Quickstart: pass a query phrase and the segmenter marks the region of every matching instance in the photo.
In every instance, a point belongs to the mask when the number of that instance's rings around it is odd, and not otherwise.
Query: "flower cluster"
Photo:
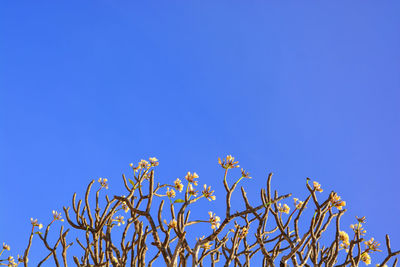
[[[153,168],[154,167],[159,165],[158,159],[154,157],[151,157],[149,158],[150,164]]]
[[[8,266],[11,267],[18,266],[18,264],[17,264],[12,256],[9,256],[7,260],[8,260]]]
[[[223,167],[221,168],[228,169],[241,167],[238,165],[238,161],[235,162],[234,159],[234,157],[230,155],[228,155],[227,154],[226,159],[222,159],[218,158],[218,163]]]
[[[346,249],[346,252],[350,244],[350,242],[348,234],[344,231],[339,231],[339,239],[342,243],[341,242],[340,247]]]
[[[352,230],[356,233],[358,233],[363,236],[364,235],[366,234],[366,230],[363,230],[365,229],[361,227],[361,224],[353,224],[349,226],[351,227],[349,228],[354,229]]]
[[[242,167],[241,169],[241,173],[243,178],[251,179],[252,177],[249,176],[251,175],[247,172],[246,174],[246,172]]]
[[[211,228],[214,229],[219,227],[220,225],[220,217],[215,215],[215,212],[214,215],[211,211],[209,212],[208,212],[210,219],[209,217],[209,221],[211,224]]]
[[[367,265],[371,264],[371,259],[370,255],[366,252],[363,252],[361,255],[361,260]]]
[[[125,224],[125,221],[123,219],[125,218],[122,216],[116,216],[114,220],[113,218],[113,221],[116,221],[118,226],[122,225],[120,224]]]
[[[245,227],[247,226],[243,227],[239,233],[239,237],[240,239],[244,239],[247,235],[249,230],[249,227]]]
[[[170,198],[175,198],[176,194],[176,193],[173,189],[167,188],[167,190],[166,195]]]
[[[356,216],[357,221],[360,223],[365,223],[366,221],[366,217],[364,216],[360,218],[359,218]]]
[[[37,227],[36,226],[40,229],[44,226],[43,225],[38,223],[38,221],[36,218],[35,221],[32,217],[30,220],[31,220],[31,223],[33,227]]]
[[[204,184],[204,188],[202,192],[203,196],[207,198],[209,201],[217,199],[216,198],[216,196],[212,195],[214,192],[214,190],[211,190],[211,186],[208,187],[208,189],[206,184]]]
[[[150,163],[147,161],[142,159],[138,164],[138,167],[136,167],[136,170],[145,169],[151,168],[150,167]]]
[[[130,163],[130,167],[132,167],[134,171],[137,171],[143,169],[149,169],[150,167],[154,167],[159,165],[159,162],[157,158],[155,157],[150,157],[149,160],[149,162],[143,159],[139,162],[137,168],[136,166],[135,168],[133,163]]]
[[[343,210],[342,209],[346,204],[346,202],[341,200],[341,197],[336,194],[338,193],[332,192],[330,197],[330,201],[331,205],[335,207],[339,210]]]
[[[296,209],[301,209],[303,207],[304,203],[303,201],[299,201],[299,200],[298,198],[294,198],[294,204]],[[304,208],[306,208],[305,206]]]
[[[52,212],[54,221],[55,220],[63,221],[65,220],[61,218],[61,212],[58,213],[58,212],[54,210]]]
[[[10,250],[10,246],[4,243],[3,244],[3,250],[8,250],[9,251]]]
[[[368,250],[380,252],[382,251],[377,248],[381,245],[376,241],[374,241],[374,238],[372,238],[369,240],[364,242],[365,245],[367,250],[370,251]]]
[[[204,243],[202,246],[201,244],[201,248],[205,249],[203,250],[208,250],[212,247],[212,243],[208,242]]]
[[[194,183],[192,184],[197,185],[198,183],[198,181],[193,179],[199,178],[199,177],[195,171],[193,174],[189,172],[188,171],[185,177],[185,179],[190,183]]]
[[[182,192],[182,191],[184,187],[184,186],[179,178],[178,178],[174,181],[174,185],[175,189],[176,189],[180,192]]]
[[[168,225],[169,228],[173,228],[173,229],[177,227],[177,221],[175,220],[171,220],[169,224]]]
[[[289,214],[290,210],[290,207],[286,204],[285,204],[282,206],[279,202],[277,209],[278,207],[278,210],[279,212]]]
[[[124,202],[122,202],[121,205],[122,208],[125,212],[126,214],[129,210],[129,209],[128,205]],[[125,198],[125,195],[122,196]]]
[[[197,191],[193,188],[192,184],[189,184],[188,187],[188,191],[189,195],[197,196],[198,192],[199,191]]]
[[[313,184],[314,189],[319,192],[323,192],[323,189],[322,189],[320,184],[318,182],[314,181]]]
[[[98,181],[100,184],[102,189],[103,188],[108,189],[108,185],[107,183],[108,179],[104,178],[99,178]]]

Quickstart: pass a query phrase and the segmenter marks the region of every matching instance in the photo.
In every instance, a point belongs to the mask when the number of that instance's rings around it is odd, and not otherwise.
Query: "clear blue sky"
[[[104,176],[110,180],[110,194],[122,192],[121,173],[129,173],[129,163],[151,156],[159,157],[158,178],[162,182],[169,182],[189,171],[197,171],[202,183],[215,185],[220,202],[198,204],[205,214],[212,209],[218,213],[223,211],[222,171],[217,164],[217,157],[233,154],[254,178],[245,184],[255,203],[260,186],[264,186],[267,172],[275,172],[273,184],[281,193],[296,192],[300,198],[306,195],[305,178],[310,177],[323,185],[326,196],[331,189],[339,192],[349,209],[342,221],[342,228],[349,231],[348,225],[354,222],[354,216],[367,216],[367,232],[383,243],[385,233],[391,234],[393,247],[400,250],[400,208],[398,204],[400,166],[399,162],[400,140],[400,3],[396,1],[284,1],[154,1],[148,4],[141,1],[7,1],[0,2],[0,166],[0,242],[8,242],[15,253],[23,253],[30,229],[29,217],[33,217],[44,223],[49,222],[52,209],[61,211],[63,205],[69,205],[73,191],[81,197],[89,180]],[[39,250],[33,250],[32,258],[40,255]]]

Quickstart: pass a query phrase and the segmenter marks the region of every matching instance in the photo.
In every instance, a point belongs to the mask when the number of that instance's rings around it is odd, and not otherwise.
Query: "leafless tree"
[[[228,181],[228,171],[239,167],[233,156],[227,156],[224,160],[218,159],[219,165],[224,169],[223,184],[225,191],[226,210],[223,220],[210,211],[207,219],[190,220],[190,206],[202,198],[212,201],[216,199],[211,188],[204,185],[201,192],[197,192],[198,174],[188,172],[185,177],[186,187],[179,178],[170,184],[155,184],[155,168],[159,163],[157,159],[141,160],[136,167],[131,164],[133,171],[133,180],[122,176],[126,195],[105,196],[105,201],[100,200],[100,192],[108,188],[107,179],[98,178],[99,186],[93,199],[89,196],[96,181],[89,182],[84,198],[77,200],[76,192],[72,198],[72,210],[68,207],[64,207],[66,221],[71,228],[66,230],[61,225],[57,240],[52,245],[48,240],[49,229],[55,221],[64,221],[60,213],[53,211],[53,218],[43,233],[39,231],[43,226],[37,220],[31,219],[32,228],[25,253],[15,259],[11,256],[0,260],[0,265],[9,266],[28,265],[29,252],[35,235],[41,240],[48,254],[36,266],[41,265],[52,258],[55,266],[68,266],[68,259],[73,261],[76,266],[151,266],[155,263],[163,266],[174,267],[191,265],[196,266],[249,266],[256,257],[262,260],[262,266],[324,266],[357,266],[362,262],[370,265],[372,252],[379,252],[379,244],[372,238],[366,241],[364,228],[365,217],[357,218],[350,235],[341,229],[340,220],[345,211],[345,202],[333,190],[325,200],[318,200],[319,194],[323,191],[320,184],[307,178],[306,185],[309,194],[302,202],[295,197],[292,212],[287,204],[280,203],[293,194],[281,195],[271,189],[272,172],[268,176],[265,189],[260,189],[259,204],[251,204],[242,186],[241,195],[245,208],[238,211],[232,211],[231,198],[241,179],[250,179],[249,173],[241,169],[241,177],[230,185]],[[192,240],[188,236],[196,233],[195,226],[202,223],[210,224],[210,234]],[[384,266],[400,252],[391,250],[389,236],[386,234],[386,259],[378,266]],[[82,254],[67,258],[67,250],[73,245],[81,247]],[[67,236],[70,231],[82,234],[82,238],[77,237],[71,242],[67,242]],[[304,210],[314,208],[314,214],[308,218]],[[11,249],[4,243],[0,256]],[[177,191],[181,192],[182,198],[177,198]],[[394,267],[397,263],[397,258],[393,262]]]

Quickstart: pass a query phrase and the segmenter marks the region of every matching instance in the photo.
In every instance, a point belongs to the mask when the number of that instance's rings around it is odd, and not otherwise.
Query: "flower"
[[[169,186],[167,189],[166,195],[170,198],[175,198],[176,194],[174,190],[172,189],[170,190]]]
[[[174,181],[175,189],[176,189],[180,192],[182,192],[184,185],[182,184],[180,179],[178,178]]]
[[[56,220],[64,221],[65,220],[61,218],[61,211],[59,214],[57,211],[53,210],[52,212],[53,216],[53,219]]]
[[[38,226],[39,230],[40,229],[44,226],[41,224],[39,224],[37,219],[34,220],[33,218],[29,219],[31,220],[31,223],[33,227]]]
[[[185,179],[190,183],[194,183],[192,184],[197,185],[198,183],[198,181],[193,180],[199,177],[195,171],[192,175],[190,172],[186,172],[188,173],[186,174]]]
[[[208,211],[209,217],[210,215],[209,221],[211,224],[211,228],[214,229],[219,227],[220,225],[220,217],[215,215],[215,212],[214,214],[210,211],[209,213]]]
[[[350,228],[354,230],[353,231],[356,233],[359,233],[360,235],[364,235],[366,234],[366,230],[365,230],[362,228],[360,223],[358,224],[354,224],[350,225]]]
[[[319,192],[323,192],[323,189],[322,189],[320,184],[318,182],[314,181],[313,184],[314,189]]]
[[[304,204],[304,203],[303,201],[299,201],[299,199],[295,198],[294,199],[294,204],[296,208],[297,209],[301,209]],[[306,208],[305,206],[304,208]]]
[[[209,242],[207,242],[202,245],[200,246],[205,250],[209,250],[212,246],[213,245]]]
[[[330,201],[331,205],[335,207],[339,210],[343,210],[342,209],[346,204],[346,202],[341,200],[341,197],[336,194],[338,193],[332,192],[330,196]]]
[[[366,221],[366,217],[364,216],[360,218],[359,218],[356,216],[357,221],[360,223],[365,223]]]
[[[246,227],[243,227],[241,231],[239,233],[239,238],[242,239],[246,237],[248,233],[249,228],[245,226]]]
[[[148,161],[142,159],[139,163],[138,166],[139,169],[145,168],[149,168],[150,166],[149,162],[146,162]]]
[[[154,167],[159,165],[158,159],[154,157],[150,157],[149,159],[151,167],[152,166],[154,166]]]
[[[280,203],[279,202],[278,207],[278,211],[281,212],[288,214],[289,214],[290,210],[290,207],[286,204],[285,203],[282,207]]]
[[[113,218],[113,221],[116,221],[118,226],[122,225],[120,224],[125,224],[125,221],[123,219],[125,218],[122,216],[116,216],[114,220]]]
[[[250,177],[248,171],[247,174],[243,168],[241,168],[241,173],[243,178],[251,179],[253,177]]]
[[[168,225],[169,228],[173,228],[173,229],[177,227],[177,221],[175,220],[171,220],[169,224]]]
[[[344,231],[339,231],[339,240],[342,241],[345,246],[343,247],[346,247],[350,245],[349,238],[348,234]]]
[[[15,263],[15,262],[14,258],[11,256],[9,256],[7,260],[8,260],[9,263],[8,264],[9,267],[13,266],[17,266],[19,264]]]
[[[364,242],[364,245],[365,243],[367,249],[374,251],[378,251],[380,252],[382,251],[377,248],[381,245],[376,241],[374,241],[374,238],[372,238],[369,240]]]
[[[234,159],[234,157],[230,155],[228,155],[227,154],[226,159],[222,159],[218,158],[218,162],[221,166],[222,168],[227,169],[236,168],[241,167],[238,165],[238,161],[235,162]]]
[[[208,189],[206,184],[204,184],[204,190],[202,192],[203,196],[207,198],[209,201],[214,200],[217,198],[213,195],[212,195],[214,192],[214,190],[211,191],[211,186],[208,187]]]
[[[9,251],[10,250],[10,246],[4,243],[3,244],[3,250],[8,250]]]
[[[138,164],[138,166],[136,167],[134,167],[135,172],[137,170],[139,170],[143,168],[147,169],[150,168],[150,163],[145,160],[142,159]]]
[[[129,208],[125,202],[122,202],[121,205],[122,208],[125,212],[126,214],[129,210]]]
[[[197,196],[198,192],[199,191],[195,191],[191,183],[190,185],[189,183],[188,187],[188,191],[189,195]]]
[[[22,258],[19,254],[17,255],[18,261],[19,262],[21,263],[24,262],[23,256]]]
[[[108,185],[107,183],[108,179],[104,178],[99,178],[98,181],[100,184],[102,189],[104,187],[106,189],[108,189]]]
[[[367,265],[371,264],[371,259],[370,255],[366,252],[363,252],[361,255],[361,260]]]

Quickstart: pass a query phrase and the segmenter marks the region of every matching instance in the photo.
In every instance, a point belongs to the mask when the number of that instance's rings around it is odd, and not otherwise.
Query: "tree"
[[[67,242],[67,236],[70,230],[61,226],[57,241],[53,244],[48,243],[48,235],[51,227],[55,221],[64,221],[61,214],[53,210],[53,218],[42,234],[39,230],[43,227],[36,219],[31,219],[32,228],[26,250],[22,256],[0,259],[0,265],[11,266],[23,265],[28,267],[28,257],[34,236],[38,236],[48,253],[38,266],[52,258],[56,266],[67,266],[67,250],[74,244],[82,249],[81,255],[76,255],[72,258],[76,266],[150,266],[154,263],[171,267],[180,266],[201,266],[206,265],[217,266],[250,266],[250,262],[257,256],[262,262],[262,266],[289,266],[358,266],[361,261],[369,265],[371,261],[370,253],[379,252],[379,244],[372,238],[365,241],[364,218],[357,218],[352,228],[351,236],[340,228],[340,219],[345,212],[345,203],[337,193],[332,191],[324,201],[317,200],[323,190],[320,184],[307,178],[306,185],[309,195],[302,201],[295,198],[292,212],[287,204],[282,205],[279,201],[289,198],[293,194],[279,195],[277,191],[271,192],[272,172],[267,179],[267,188],[260,191],[260,203],[256,205],[251,204],[242,186],[241,195],[245,208],[239,211],[233,211],[231,205],[231,197],[241,180],[251,178],[245,170],[241,169],[241,176],[237,181],[230,185],[227,178],[229,170],[240,167],[231,155],[222,160],[218,159],[219,164],[224,170],[223,184],[225,189],[226,210],[223,220],[210,211],[207,219],[190,220],[190,206],[203,198],[212,201],[216,200],[213,189],[204,185],[200,194],[196,189],[198,185],[198,174],[189,172],[185,176],[186,187],[179,178],[170,184],[155,184],[155,169],[159,163],[157,159],[141,160],[136,167],[131,164],[133,171],[133,180],[122,176],[127,195],[105,196],[105,203],[101,206],[100,192],[108,187],[107,178],[98,178],[99,185],[92,203],[90,196],[95,180],[89,182],[84,199],[77,200],[76,192],[72,199],[72,209],[64,207],[66,221],[74,232],[82,234],[83,238],[76,237],[73,242]],[[209,224],[211,228],[209,235],[190,240],[188,232],[201,223]],[[378,266],[386,266],[390,259],[400,253],[391,250],[389,237],[386,235],[386,259]],[[304,211],[312,206],[314,210],[312,217],[307,218]],[[0,256],[11,248],[4,243]],[[181,192],[182,198],[177,198],[177,191]],[[392,265],[396,266],[397,257]],[[328,229],[333,233],[330,237]]]

